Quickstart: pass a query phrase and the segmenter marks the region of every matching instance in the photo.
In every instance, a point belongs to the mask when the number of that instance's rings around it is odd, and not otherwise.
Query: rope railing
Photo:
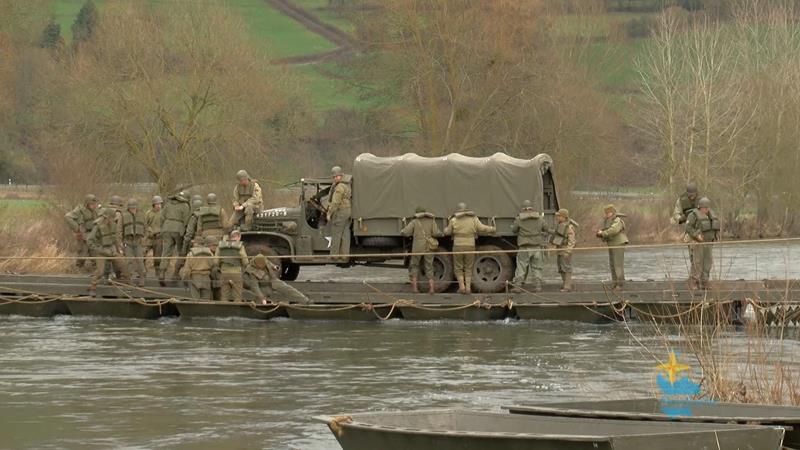
[[[451,251],[406,252],[392,253],[368,253],[293,255],[264,255],[271,259],[307,260],[359,258],[374,259],[380,258],[391,259],[401,259],[412,256],[445,255],[483,255],[514,254],[524,251],[530,251],[530,249],[499,249],[495,250]],[[683,248],[697,246],[710,246],[719,247],[741,245],[776,243],[793,243],[800,242],[800,237],[794,238],[779,238],[705,242],[645,244],[628,244],[617,246],[601,246],[575,247],[569,251],[574,252],[595,252],[613,249],[658,249]],[[0,261],[25,260],[106,260],[157,259],[162,261],[177,260],[184,260],[187,256],[149,256],[140,258],[120,255],[110,256],[83,256],[75,255],[53,256],[0,256]],[[192,256],[193,259],[237,259],[237,256]],[[565,250],[553,247],[543,247],[535,250],[547,253],[563,252]]]

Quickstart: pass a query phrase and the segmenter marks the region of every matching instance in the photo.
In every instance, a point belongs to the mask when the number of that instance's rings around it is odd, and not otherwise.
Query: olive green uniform
[[[680,195],[675,204],[672,217],[673,221],[678,224],[684,224],[687,220],[689,215],[697,206],[700,196],[699,194],[695,194],[694,198],[689,197],[688,193],[685,192]]]
[[[220,206],[214,205],[212,206],[203,206],[196,212],[197,220],[194,235],[205,237],[212,236],[220,239],[226,232],[228,222],[228,218],[226,212]]]
[[[708,282],[713,264],[713,246],[709,244],[701,245],[698,243],[710,243],[718,240],[721,227],[720,220],[713,211],[709,209],[708,214],[703,213],[700,209],[695,209],[690,212],[687,218],[685,229],[686,233],[692,241],[690,248],[692,255],[691,279],[695,286],[706,287]]]
[[[576,236],[574,224],[568,220],[561,223],[557,223],[553,231],[551,242],[557,250],[557,269],[560,274],[572,273],[572,265],[571,261],[572,251],[576,244]]]
[[[258,299],[263,300],[274,296],[276,300],[292,303],[297,303],[306,304],[310,303],[309,298],[280,279],[275,272],[275,268],[270,262],[265,260],[265,265],[261,268],[254,257],[245,268],[243,278],[244,286],[255,295]]]
[[[466,289],[470,288],[471,281],[474,267],[475,257],[474,253],[475,249],[475,240],[479,234],[492,234],[496,232],[495,227],[482,224],[472,211],[459,211],[450,219],[449,223],[445,229],[444,234],[453,236],[453,259],[456,279],[464,283]]]
[[[144,243],[144,254],[146,255],[152,251],[153,257],[153,264],[156,275],[159,273],[160,263],[161,259],[160,258],[163,252],[163,248],[161,236],[161,218],[162,210],[156,211],[152,209],[145,214],[146,237]]]
[[[204,300],[212,300],[212,290],[211,275],[216,267],[216,262],[210,249],[203,245],[198,245],[190,249],[187,256],[185,265],[181,269],[181,279],[189,281],[190,294],[192,298]]]
[[[99,281],[104,277],[106,262],[109,262],[113,267],[114,272],[121,274],[120,281],[126,281],[130,278],[126,267],[118,257],[122,255],[121,250],[121,245],[116,223],[112,220],[101,217],[94,222],[94,226],[87,238],[88,245],[93,255],[97,257],[95,270],[92,278],[90,290],[94,291]]]
[[[98,218],[98,214],[97,209],[90,209],[84,204],[75,207],[75,208],[64,216],[70,228],[74,234],[77,246],[77,253],[79,257],[76,261],[77,268],[83,268],[85,264],[84,258],[91,256],[88,244],[86,240],[87,236],[92,231],[95,222]]]
[[[624,267],[624,245],[629,243],[626,233],[626,227],[621,215],[616,214],[610,218],[605,219],[600,237],[608,246],[617,248],[609,248],[609,263],[612,280],[612,288],[622,288],[625,282]]]
[[[219,280],[221,291],[221,301],[234,301],[238,302],[242,301],[243,279],[242,271],[248,264],[248,258],[243,243],[239,241],[234,241],[224,240],[219,243],[216,254],[216,263],[220,270]]]
[[[124,256],[128,257],[127,264],[128,270],[130,274],[137,273],[141,285],[146,275],[146,269],[144,263],[144,252],[143,243],[146,233],[146,229],[145,214],[138,210],[135,214],[131,213],[129,209],[121,213],[121,221],[122,225],[118,230],[118,240],[123,243]]]
[[[412,247],[411,251],[415,254],[410,257],[409,268],[409,276],[411,280],[417,280],[420,274],[420,267],[422,266],[422,272],[429,280],[434,278],[434,255],[429,253],[433,250],[430,244],[435,244],[436,237],[440,236],[441,232],[432,213],[417,213],[414,217],[400,232],[405,236],[412,236]]]
[[[331,245],[330,254],[336,256],[349,254],[350,242],[351,201],[352,193],[349,181],[343,178],[342,181],[338,182],[332,190],[331,197],[328,208],[328,214],[331,225]],[[348,258],[343,255],[344,260]]]
[[[191,214],[190,206],[187,200],[180,196],[171,196],[164,206],[161,216],[161,233],[163,244],[163,249],[162,258],[174,256],[185,256],[180,254],[183,247],[183,238],[189,218]],[[159,278],[163,279],[170,261],[165,259],[160,266]],[[175,264],[175,275],[177,275],[182,265],[180,258]]]
[[[545,238],[549,230],[547,223],[542,215],[531,208],[525,208],[518,215],[511,227],[512,231],[517,234],[517,241],[516,270],[513,282],[516,287],[520,287],[526,283],[532,283],[537,290],[541,289],[544,256],[543,247],[546,242]]]
[[[252,229],[253,218],[261,209],[263,205],[263,198],[262,189],[259,183],[255,179],[250,179],[249,185],[245,186],[237,184],[233,192],[234,204],[234,211],[231,218],[231,226],[239,226],[241,220],[244,218],[244,223],[241,228],[244,232]],[[241,206],[242,210],[235,209]]]

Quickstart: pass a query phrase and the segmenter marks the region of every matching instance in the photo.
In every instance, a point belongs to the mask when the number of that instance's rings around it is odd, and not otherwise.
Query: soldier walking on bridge
[[[571,292],[573,288],[572,285],[572,251],[576,243],[576,236],[575,227],[576,223],[569,218],[569,211],[565,209],[560,209],[555,213],[556,225],[551,238],[551,243],[558,249],[557,254],[557,265],[558,271],[562,278],[562,283],[561,292]]]
[[[546,243],[545,236],[549,232],[549,228],[542,214],[534,209],[530,201],[525,200],[519,213],[511,227],[512,231],[517,234],[516,272],[513,281],[514,286],[511,292],[520,293],[524,292],[523,285],[527,283],[533,283],[533,292],[540,292],[542,288],[542,273],[544,257],[543,247]]]
[[[458,292],[462,294],[470,294],[472,277],[475,259],[475,242],[478,234],[493,234],[497,231],[495,227],[482,224],[473,211],[468,210],[466,203],[460,203],[456,212],[445,229],[444,234],[453,237],[453,258],[455,274],[459,286]]]
[[[90,296],[95,296],[98,282],[103,278],[105,272],[106,260],[112,265],[115,272],[121,274],[118,280],[122,282],[129,281],[128,271],[126,266],[119,257],[122,256],[122,247],[117,230],[117,225],[114,219],[116,214],[116,210],[112,208],[104,208],[101,217],[96,220],[92,229],[87,238],[87,242],[93,255],[98,257],[94,273],[89,290]]]
[[[614,248],[609,248],[609,263],[612,280],[612,289],[617,292],[623,289],[625,281],[624,266],[624,247],[629,241],[626,234],[626,226],[623,220],[624,215],[618,213],[614,205],[608,204],[604,209],[605,216],[603,228],[596,231],[596,236],[604,241],[608,246]]]
[[[76,260],[76,267],[80,269],[84,268],[85,262],[84,258],[91,256],[86,239],[89,233],[91,232],[98,217],[97,209],[98,203],[97,199],[94,194],[90,194],[85,197],[83,204],[77,206],[71,211],[66,214],[65,218],[73,233],[76,241],[78,258]]]
[[[437,237],[441,236],[441,231],[436,223],[434,215],[427,212],[425,208],[421,207],[417,207],[414,217],[400,232],[405,236],[412,236],[412,253],[415,253],[410,257],[409,268],[409,275],[412,292],[419,293],[418,280],[420,273],[420,268],[422,265],[422,272],[428,280],[428,294],[435,294],[434,256],[431,252],[437,250],[439,245]]]
[[[191,213],[188,201],[184,192],[180,192],[170,197],[161,216],[161,232],[163,243],[163,251],[158,278],[160,283],[164,285],[165,274],[169,264],[169,257],[176,256],[185,256],[180,254],[183,246],[183,238],[189,218]],[[175,263],[173,278],[177,278],[182,264],[179,258]]]
[[[698,201],[698,207],[692,210],[687,218],[685,227],[686,235],[690,237],[693,243],[690,247],[692,258],[692,264],[690,282],[690,289],[707,289],[711,270],[713,263],[713,247],[710,243],[718,241],[721,228],[720,220],[710,208],[711,202],[708,198],[704,197]]]
[[[156,195],[151,200],[152,207],[145,215],[146,237],[144,247],[144,252],[145,256],[152,250],[154,271],[158,276],[160,265],[161,257],[163,250],[161,235],[161,217],[163,200],[160,196]]]
[[[145,286],[146,270],[144,263],[143,241],[146,233],[146,229],[145,216],[139,209],[138,201],[134,198],[130,198],[127,203],[127,209],[121,213],[122,226],[117,229],[118,239],[123,244],[124,254],[127,259],[126,264],[129,274],[137,273],[138,282],[139,286]]]
[[[244,170],[239,170],[236,174],[238,181],[233,193],[234,202],[233,203],[234,211],[231,220],[232,226],[239,227],[243,231],[250,231],[252,227],[254,215],[258,213],[263,205],[262,189],[259,183],[250,177],[248,173]],[[244,217],[244,224],[239,224]]]

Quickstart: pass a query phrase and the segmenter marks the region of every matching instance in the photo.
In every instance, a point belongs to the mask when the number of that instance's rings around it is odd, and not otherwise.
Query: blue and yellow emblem
[[[661,393],[661,408],[663,413],[672,416],[692,416],[692,404],[697,402],[696,398],[700,393],[700,385],[689,378],[690,366],[686,364],[679,363],[676,355],[673,350],[669,355],[668,363],[662,363],[657,366],[658,373],[656,379],[657,384]]]

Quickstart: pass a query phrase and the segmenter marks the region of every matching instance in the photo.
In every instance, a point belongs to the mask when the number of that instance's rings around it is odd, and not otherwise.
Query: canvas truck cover
[[[532,159],[519,159],[500,153],[487,157],[471,157],[455,154],[439,157],[423,157],[413,154],[391,157],[378,157],[367,153],[355,158],[353,173],[353,218],[362,220],[410,217],[419,205],[438,217],[450,217],[455,211],[459,202],[465,202],[479,217],[516,217],[523,200],[530,200],[541,212],[543,203],[543,174],[552,168],[552,160],[547,154],[541,154]]]

